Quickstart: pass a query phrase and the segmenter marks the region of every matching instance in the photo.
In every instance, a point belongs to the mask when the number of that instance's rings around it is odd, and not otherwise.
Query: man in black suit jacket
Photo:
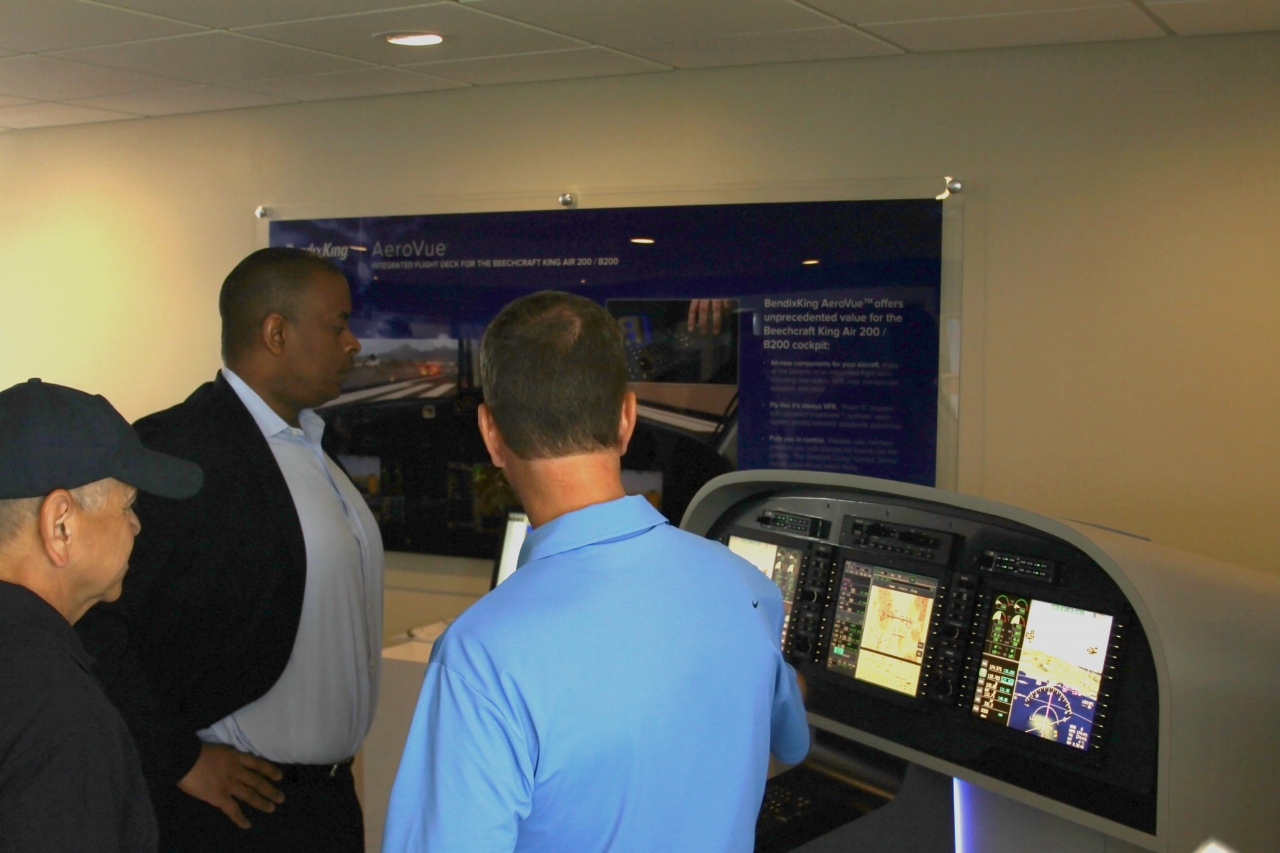
[[[198,463],[205,471],[205,487],[196,499],[180,503],[141,498],[136,508],[143,527],[120,601],[97,610],[77,626],[97,662],[95,670],[137,741],[166,850],[363,850],[363,828],[348,764],[371,722],[380,660],[382,549],[375,522],[356,491],[318,446],[323,424],[311,409],[335,398],[360,346],[345,325],[351,308],[347,282],[336,266],[297,249],[265,249],[248,256],[228,277],[220,296],[225,369],[178,406],[142,419],[135,426],[145,445]],[[323,644],[338,643],[336,655]]]

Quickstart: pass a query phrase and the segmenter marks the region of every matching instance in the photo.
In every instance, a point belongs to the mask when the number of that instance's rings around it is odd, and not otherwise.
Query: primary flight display
[[[1097,710],[1113,616],[1010,595],[1000,595],[995,598],[971,713],[978,717],[1079,749],[1087,750]]]

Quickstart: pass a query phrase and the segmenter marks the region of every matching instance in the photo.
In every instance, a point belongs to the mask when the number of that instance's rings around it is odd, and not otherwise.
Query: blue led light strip
[[[968,821],[965,806],[964,787],[965,783],[958,778],[953,778],[953,811],[954,833],[954,853],[967,853],[968,847],[965,832]]]

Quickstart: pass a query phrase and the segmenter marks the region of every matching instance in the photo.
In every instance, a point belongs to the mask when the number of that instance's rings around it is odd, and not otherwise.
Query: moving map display
[[[784,617],[781,638],[781,645],[785,646],[787,634],[803,553],[800,549],[784,547],[743,537],[731,536],[727,545],[732,551],[750,562],[776,583],[782,594],[784,605]]]
[[[913,696],[917,691],[933,605],[937,591],[937,580],[909,573],[880,568],[874,570],[855,678]]]
[[[846,560],[843,569],[826,669],[911,696],[916,696],[938,582],[933,578]]]
[[[1113,616],[1010,595],[999,595],[995,598],[972,708],[975,716],[1082,750],[1087,749],[1095,718],[1102,675],[1113,622]]]

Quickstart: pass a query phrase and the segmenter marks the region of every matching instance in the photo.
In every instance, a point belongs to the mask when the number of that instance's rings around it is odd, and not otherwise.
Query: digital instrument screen
[[[975,716],[1082,750],[1087,750],[1096,713],[1102,675],[1114,617],[1013,595],[996,596],[983,652],[972,710]]]
[[[499,559],[497,578],[495,586],[507,579],[517,568],[518,558],[525,539],[531,529],[527,515],[522,512],[510,512],[508,516]]]
[[[912,696],[917,693],[938,581],[934,578],[846,560],[843,567],[832,634],[827,661],[828,670]]]
[[[730,536],[728,546],[732,551],[750,562],[775,582],[782,594],[784,605],[784,619],[781,639],[781,643],[785,646],[787,634],[803,553],[801,549],[785,547],[737,536]]]

